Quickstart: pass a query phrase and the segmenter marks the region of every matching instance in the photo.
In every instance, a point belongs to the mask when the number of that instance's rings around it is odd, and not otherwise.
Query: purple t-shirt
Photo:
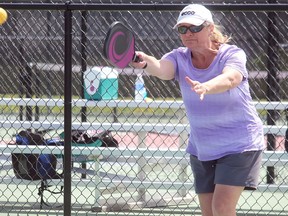
[[[190,134],[187,152],[195,156],[200,160],[205,161],[218,159],[226,155],[248,151],[259,150],[263,150],[264,146],[263,125],[253,104],[249,89],[248,79],[248,75],[246,67],[246,55],[243,50],[234,45],[223,44],[220,48],[218,53],[211,65],[206,69],[198,69],[193,66],[191,56],[191,50],[185,47],[181,47],[170,52],[164,55],[161,59],[166,59],[173,62],[176,73],[175,78],[179,83],[190,126]],[[226,66],[236,69],[243,75],[243,81],[237,87],[222,93],[205,95],[204,100],[200,100],[199,95],[192,91],[190,86],[185,80],[186,75],[193,80],[201,82],[207,81],[219,75]]]

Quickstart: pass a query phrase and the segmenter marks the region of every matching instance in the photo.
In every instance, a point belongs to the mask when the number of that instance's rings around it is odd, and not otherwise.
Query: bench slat
[[[97,101],[82,99],[72,99],[72,106],[83,107],[114,107],[123,108],[127,107],[134,108],[140,107],[145,108],[165,108],[180,109],[185,108],[182,100],[154,100],[150,102],[146,102],[144,101],[140,102],[132,100],[106,100]],[[0,98],[0,105],[17,106],[47,106],[54,107],[52,106],[64,107],[64,99],[39,98]],[[259,110],[286,110],[288,107],[288,101],[253,101],[253,105]]]
[[[72,179],[71,185],[75,187],[89,187],[96,188],[100,188],[119,187],[132,188],[159,189],[163,189],[178,190],[183,189],[190,190],[194,188],[193,182],[189,182],[185,183],[172,181],[174,182],[163,181],[159,182],[155,181],[133,181],[133,183],[130,181],[112,180],[103,178],[99,184],[97,184],[90,179]],[[261,192],[279,192],[284,193],[288,192],[288,185],[266,184],[260,184],[257,190]],[[40,181],[33,181],[25,180],[14,178],[6,178],[1,178],[1,184],[12,185],[40,185]],[[52,180],[48,180],[48,185],[59,186],[64,186],[64,179],[54,179]]]
[[[181,134],[179,133],[185,132],[189,133],[190,128],[188,124],[159,123],[111,123],[105,122],[101,123],[77,122],[72,122],[72,129],[83,130],[106,130],[115,131],[122,132],[120,131],[131,132],[147,132],[170,133],[176,133]],[[13,128],[17,130],[22,129],[31,129],[31,128],[44,130],[48,129],[63,130],[64,128],[64,122],[60,122],[54,121],[53,122],[47,121],[21,121],[17,120],[13,121],[9,120],[0,120],[0,127],[5,128]],[[286,131],[288,127],[283,125],[279,126],[275,125],[264,125],[264,134],[272,134],[281,136],[285,136]]]
[[[165,158],[168,160],[173,159],[183,160],[186,156],[189,161],[189,155],[187,154],[185,149],[164,149],[156,148],[152,149],[144,148],[118,148],[110,147],[112,148],[92,147],[71,147],[72,154],[79,155],[95,155],[95,160],[100,155],[106,157],[111,157],[111,161],[113,159],[111,156],[112,154],[116,161],[118,157],[136,158],[138,157],[155,158]],[[51,154],[49,153],[56,154],[63,154],[64,150],[64,146],[34,146],[12,145],[0,145],[0,152],[7,156],[12,153],[36,153]],[[271,160],[272,161],[278,161],[276,160],[287,161],[288,159],[288,153],[285,151],[264,151],[263,156],[263,161]]]

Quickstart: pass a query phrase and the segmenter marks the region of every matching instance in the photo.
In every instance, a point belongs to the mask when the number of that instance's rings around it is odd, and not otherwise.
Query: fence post
[[[45,41],[47,51],[48,50],[54,49],[53,48],[51,45],[51,42],[50,37],[52,36],[51,31],[52,33],[52,20],[51,22],[52,15],[51,11],[47,11],[46,16],[47,17],[46,22],[46,35],[47,37]],[[48,98],[52,98],[52,95],[51,80],[53,80],[53,77],[52,72],[51,74],[49,70],[45,75],[45,84],[43,82],[43,85],[46,85],[45,88],[45,89],[47,93]],[[53,60],[49,54],[47,52],[46,57],[48,62],[53,62]],[[48,111],[48,113],[51,113],[51,107],[47,107]],[[45,0],[48,2],[46,3],[52,4],[52,1],[50,0]],[[48,41],[47,39],[48,37]]]
[[[20,97],[23,97],[25,93],[26,89],[25,88],[26,73],[24,69],[25,60],[24,59],[23,41],[21,38],[19,45],[19,54],[20,54],[18,58],[19,58],[20,65],[21,65],[20,69],[20,73],[19,77],[20,81],[19,91]],[[23,121],[23,114],[24,108],[25,107],[21,106],[19,108],[19,117],[20,121]]]
[[[82,11],[81,14],[81,39],[80,43],[81,47],[81,84],[82,84],[81,89],[81,97],[84,98],[84,76],[83,78],[84,73],[87,69],[87,11]],[[87,122],[87,110],[86,106],[82,106],[84,107],[81,107],[81,122]],[[81,165],[82,168],[85,169],[87,168],[87,165],[84,161]],[[84,172],[81,176],[82,178],[86,178],[86,174]]]
[[[288,130],[287,128],[285,135],[285,143],[284,141],[285,145],[285,151],[288,152]],[[286,122],[288,122],[288,109],[285,110],[286,114]]]
[[[33,93],[32,84],[33,83],[32,80],[33,79],[32,74],[32,69],[29,64],[26,64],[25,68],[24,83],[24,87],[26,94],[26,98],[32,98]],[[26,121],[30,121],[34,120],[32,118],[33,113],[32,108],[31,106],[26,106]]]
[[[279,71],[278,58],[278,48],[277,44],[278,44],[279,35],[277,27],[277,16],[276,12],[268,12],[268,21],[267,25],[268,29],[267,35],[268,34],[267,42],[268,40],[267,67],[268,71],[267,80],[267,96],[269,101],[280,101],[279,94],[279,84],[277,76],[277,72]],[[275,125],[277,118],[278,114],[276,110],[268,110],[267,115],[267,125]],[[275,142],[276,142],[274,134],[267,134],[267,151],[275,151],[276,146]],[[270,167],[267,167],[267,184],[274,184],[275,173],[274,166]],[[269,0],[269,3],[276,3],[276,0]]]
[[[40,77],[39,73],[37,74],[38,71],[35,68],[33,63],[29,63],[29,66],[31,70],[32,74],[35,79],[35,90],[34,88],[35,93],[35,97],[37,98],[41,97],[41,92],[40,92],[41,90],[40,85],[41,87]],[[35,108],[34,120],[37,121],[39,121],[40,117],[40,111],[39,106],[36,105]],[[43,131],[45,131],[44,129]]]
[[[64,216],[71,216],[72,205],[71,200],[71,144],[72,122],[72,63],[72,12],[69,8],[70,2],[66,2],[66,9],[64,12],[65,26],[64,57],[64,123],[65,121],[64,128]]]

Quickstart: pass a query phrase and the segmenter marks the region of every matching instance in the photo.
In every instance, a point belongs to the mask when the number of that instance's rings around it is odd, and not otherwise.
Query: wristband
[[[147,61],[142,69],[146,69],[148,64],[147,65]]]

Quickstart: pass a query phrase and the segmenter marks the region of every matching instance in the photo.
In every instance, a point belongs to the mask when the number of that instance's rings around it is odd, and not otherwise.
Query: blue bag
[[[12,159],[13,169],[16,177],[22,179],[32,180],[49,179],[57,179],[62,178],[62,174],[61,174],[56,171],[57,163],[57,157],[53,154],[30,154],[12,153]],[[58,143],[51,140],[45,140],[42,134],[34,133],[27,131],[22,131],[16,135],[16,144],[21,145],[55,145]]]

